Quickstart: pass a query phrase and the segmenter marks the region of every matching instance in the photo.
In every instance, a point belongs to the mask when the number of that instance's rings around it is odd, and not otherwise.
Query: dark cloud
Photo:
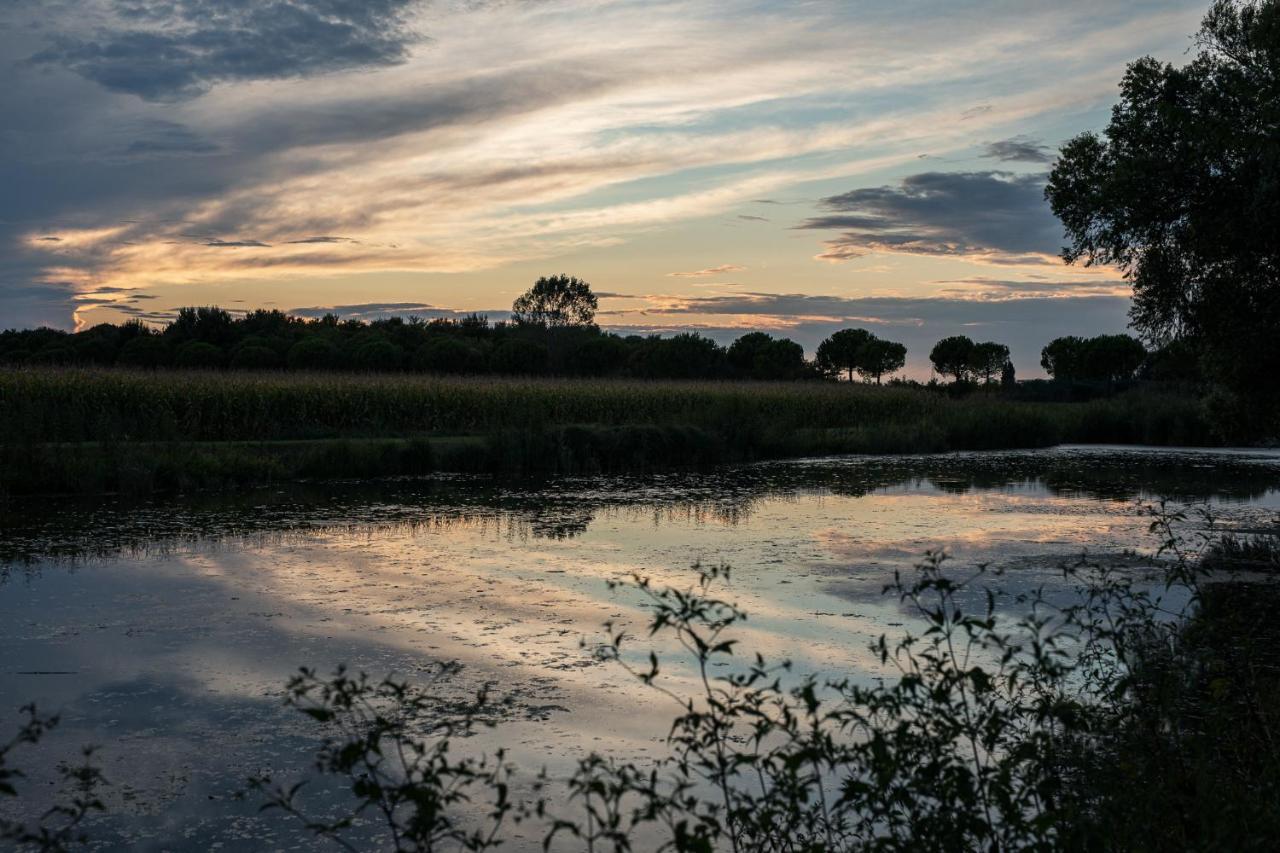
[[[766,217],[754,215],[738,214],[737,219],[747,221],[766,222],[770,220]]]
[[[359,242],[352,238],[337,236],[315,236],[294,240],[286,241],[287,244],[295,245],[300,244],[326,244],[349,243],[354,243]]]
[[[207,247],[228,248],[269,248],[271,244],[256,240],[240,240],[228,241],[213,239],[202,244]]]
[[[111,5],[118,24],[101,29],[88,39],[62,35],[49,47],[30,57],[30,63],[63,66],[109,90],[136,95],[148,101],[166,101],[195,97],[219,82],[284,78],[403,62],[415,37],[406,26],[406,13],[414,0],[135,0],[114,0]]]
[[[502,310],[473,312],[442,308],[425,303],[409,302],[382,302],[344,305],[303,307],[290,309],[285,313],[304,318],[313,319],[333,314],[345,319],[357,319],[367,321],[397,317],[405,318],[414,316],[426,319],[459,319],[477,313],[495,320],[502,320],[508,318],[510,311]]]
[[[1009,263],[1042,263],[1062,246],[1063,232],[1043,198],[1045,175],[987,171],[983,172],[928,172],[905,177],[899,185],[859,189],[822,199],[820,205],[832,213],[807,219],[799,228],[842,231],[841,236],[827,242],[828,250],[818,257],[828,260],[847,260],[871,252],[880,251],[930,255],[982,255]]]
[[[987,143],[984,147],[984,158],[995,159],[1006,162],[1018,162],[1051,163],[1054,159],[1052,149],[1036,140],[1025,136],[1016,136],[1011,138]]]
[[[174,122],[164,121],[152,121],[142,131],[140,136],[129,143],[125,150],[126,156],[210,154],[219,151],[219,146],[182,125]]]

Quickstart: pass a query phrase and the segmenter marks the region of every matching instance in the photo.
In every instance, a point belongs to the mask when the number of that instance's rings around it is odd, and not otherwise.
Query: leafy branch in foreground
[[[479,725],[490,725],[499,706],[483,690],[470,700],[448,700],[436,694],[440,685],[461,668],[457,663],[439,663],[420,686],[389,678],[374,682],[364,674],[350,675],[340,666],[330,679],[304,668],[287,683],[286,703],[326,726],[330,731],[316,757],[317,771],[347,779],[356,806],[335,818],[310,817],[299,800],[305,781],[286,787],[264,775],[250,780],[250,788],[266,795],[265,809],[279,809],[302,820],[307,829],[352,851],[358,848],[344,836],[366,812],[380,819],[396,850],[435,851],[447,845],[467,850],[487,850],[499,844],[499,830],[517,808],[509,796],[509,766],[501,749],[491,758],[452,757],[453,740],[470,736]],[[466,829],[455,818],[456,810],[479,803],[483,816],[478,826]]]
[[[715,591],[730,578],[727,567],[699,568],[691,588],[664,588],[639,575],[624,584],[647,600],[649,637],[672,637],[691,659],[693,695],[681,695],[654,652],[633,657],[628,632],[613,624],[594,654],[679,703],[665,755],[639,763],[588,754],[566,780],[536,779],[537,803],[513,802],[506,764],[449,757],[449,738],[470,733],[487,700],[452,705],[397,682],[374,683],[339,672],[330,682],[305,671],[291,683],[290,702],[336,730],[320,754],[319,770],[349,778],[359,806],[343,819],[306,822],[315,833],[338,840],[365,810],[382,815],[396,850],[481,849],[499,844],[504,821],[538,820],[547,850],[571,843],[589,851],[671,850],[675,851],[1058,850],[1263,847],[1280,836],[1280,817],[1267,817],[1280,790],[1280,752],[1271,708],[1280,697],[1280,630],[1269,644],[1252,642],[1262,612],[1276,603],[1276,585],[1255,580],[1260,537],[1237,564],[1208,512],[1194,520],[1161,504],[1148,509],[1157,552],[1118,566],[1081,561],[1062,568],[1064,585],[1010,594],[1011,579],[987,565],[959,570],[939,551],[885,587],[916,628],[893,643],[883,635],[871,646],[880,670],[870,676],[825,679],[792,673],[791,663],[738,658],[732,631],[746,615]],[[297,786],[273,792],[268,804],[296,814]],[[484,808],[465,808],[478,790],[493,797]],[[434,678],[448,678],[457,666],[441,665]]]
[[[98,796],[99,789],[106,784],[101,772],[92,762],[94,747],[85,747],[82,751],[83,762],[75,765],[60,764],[58,768],[61,779],[70,790],[70,799],[64,802],[55,802],[33,825],[0,817],[0,842],[10,843],[16,848],[52,853],[60,853],[89,842],[82,825],[91,813],[104,811],[104,807]],[[10,756],[19,747],[37,745],[59,722],[59,716],[41,714],[33,703],[20,709],[26,719],[14,736],[6,742],[0,743],[0,797],[16,797],[20,794],[16,785],[26,774],[10,764]]]

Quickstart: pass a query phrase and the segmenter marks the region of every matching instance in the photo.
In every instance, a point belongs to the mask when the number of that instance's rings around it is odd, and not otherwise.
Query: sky
[[[1114,269],[1067,267],[1058,257],[1065,239],[1042,194],[1058,146],[1079,132],[1104,128],[1126,63],[1144,54],[1182,62],[1207,2],[900,0],[894,2],[530,0],[3,0],[0,23],[0,327],[79,327],[134,317],[159,324],[184,304],[277,308],[306,316],[447,316],[478,311],[502,320],[513,299],[542,274],[581,276],[601,296],[598,323],[627,332],[701,331],[725,343],[750,328],[793,338],[809,350],[835,329],[857,325],[908,346],[908,373],[927,376],[931,343],[952,333],[1009,344],[1020,376],[1039,376],[1039,349],[1054,336],[1124,331],[1129,289]]]

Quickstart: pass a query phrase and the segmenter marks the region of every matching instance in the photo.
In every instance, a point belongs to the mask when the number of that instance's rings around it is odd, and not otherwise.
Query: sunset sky
[[[749,327],[791,336],[810,350],[833,329],[856,324],[908,345],[910,371],[921,374],[931,342],[957,332],[1011,344],[1020,376],[1038,375],[1038,349],[1054,335],[1121,331],[1128,291],[1113,271],[1066,268],[1057,257],[1063,235],[1042,198],[1044,176],[1059,144],[1079,131],[1103,127],[1125,63],[1145,53],[1181,62],[1207,2],[683,2],[419,2],[415,0],[3,0],[0,23],[0,327],[87,325],[134,316],[161,323],[177,306],[274,307],[311,317],[332,310],[359,317],[482,311],[497,320],[538,275],[563,272],[583,277],[601,296],[600,324],[648,333],[697,328],[725,342]]]

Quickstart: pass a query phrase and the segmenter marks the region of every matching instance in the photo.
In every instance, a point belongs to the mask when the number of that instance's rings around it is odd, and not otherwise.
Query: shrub
[[[496,347],[490,356],[489,365],[494,372],[511,375],[537,375],[545,372],[549,356],[547,348],[543,344],[521,339],[512,339],[503,342]]]
[[[417,349],[414,355],[414,367],[421,371],[444,373],[473,373],[482,372],[484,367],[484,356],[474,347],[453,337],[439,337],[425,343]]]
[[[164,341],[157,336],[146,335],[135,337],[124,344],[117,358],[117,364],[135,367],[154,368],[166,365],[169,361],[168,349]]]
[[[340,360],[335,346],[325,339],[312,337],[302,340],[292,346],[287,355],[287,363],[289,368],[293,370],[317,370],[330,369],[338,366]]]
[[[280,366],[281,361],[277,353],[268,347],[257,345],[248,345],[237,348],[233,354],[230,363],[231,368],[247,370],[274,368]]]
[[[221,367],[224,361],[224,356],[221,349],[215,345],[201,341],[191,341],[179,347],[175,356],[174,362],[176,366],[183,368],[213,369]]]

